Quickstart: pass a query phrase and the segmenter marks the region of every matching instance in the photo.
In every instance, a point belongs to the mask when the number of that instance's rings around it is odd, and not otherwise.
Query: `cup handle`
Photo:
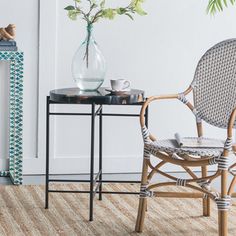
[[[124,84],[123,90],[129,88],[130,86],[130,82],[129,81],[125,81]]]

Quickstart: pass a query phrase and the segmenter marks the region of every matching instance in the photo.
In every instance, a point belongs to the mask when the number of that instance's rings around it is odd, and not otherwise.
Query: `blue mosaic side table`
[[[22,164],[23,156],[22,143],[23,145],[22,139],[22,135],[23,127],[22,129],[23,121],[23,68],[24,56],[23,52],[15,51],[0,51],[0,61],[10,61],[10,87],[9,110],[10,118],[9,125],[10,123],[9,132],[9,170],[0,171],[0,176],[9,176],[11,179],[13,184],[17,185],[22,184]]]

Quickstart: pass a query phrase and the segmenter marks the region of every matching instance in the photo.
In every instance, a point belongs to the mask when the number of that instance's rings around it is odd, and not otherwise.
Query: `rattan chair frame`
[[[226,196],[235,197],[236,193],[233,192],[236,182],[236,174],[232,170],[236,165],[236,163],[232,165],[226,170],[218,170],[212,175],[208,175],[207,168],[212,157],[207,157],[196,159],[186,154],[181,160],[175,159],[166,153],[160,152],[156,152],[155,156],[162,160],[157,166],[153,166],[149,158],[144,158],[143,163],[141,183],[141,192],[143,186],[146,186],[145,190],[147,194],[144,198],[140,194],[138,213],[135,230],[137,232],[142,232],[143,230],[145,214],[147,209],[147,196],[171,198],[203,198],[203,216],[210,216],[210,200],[216,201],[216,199],[224,200]],[[164,186],[175,186],[176,184],[177,178],[170,174],[165,173],[159,169],[167,163],[171,163],[180,166],[189,174],[191,178],[187,179],[185,186],[195,191],[193,192],[169,192],[155,191],[151,192],[151,190]],[[155,96],[148,98],[142,107],[140,114],[140,122],[141,128],[145,127],[145,112],[148,106],[155,101],[179,99],[179,95],[182,94],[185,96],[189,95],[193,90],[192,86],[189,86],[183,93]],[[218,212],[219,218],[218,222],[219,226],[219,236],[227,236],[227,223],[228,211],[219,209]],[[208,189],[203,186],[198,186],[195,184],[205,180],[209,184],[219,176],[221,179],[221,188],[220,193],[212,189]],[[233,132],[233,128],[235,124],[236,116],[236,107],[230,117],[227,130],[227,139],[232,139]],[[154,184],[149,184],[155,173],[158,173],[172,180],[171,182],[158,183]],[[203,136],[203,129],[202,122],[196,122],[198,137]],[[199,166],[200,166],[202,174],[201,178],[197,177],[193,171],[189,168]],[[194,108],[193,104],[189,101],[184,104],[193,112]],[[233,178],[228,188],[227,186],[228,174],[232,174]],[[153,142],[157,140],[153,134],[148,133],[148,138]],[[229,154],[229,150],[225,148],[222,155],[227,158]],[[236,147],[234,145],[232,150],[236,151]]]

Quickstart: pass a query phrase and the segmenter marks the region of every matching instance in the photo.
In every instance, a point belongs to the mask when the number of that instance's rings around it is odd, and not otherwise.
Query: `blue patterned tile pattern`
[[[0,176],[10,176],[13,183],[17,185],[22,184],[22,169],[23,151],[22,147],[23,143],[22,137],[23,125],[23,76],[24,56],[23,52],[16,51],[0,51],[0,61],[10,61],[10,95],[9,104],[10,122],[9,137],[9,170],[5,171],[0,171]]]

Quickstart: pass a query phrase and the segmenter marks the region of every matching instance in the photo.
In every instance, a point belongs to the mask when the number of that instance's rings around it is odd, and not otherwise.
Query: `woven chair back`
[[[214,46],[207,51],[200,60],[196,69],[193,82],[192,84],[193,88],[194,101],[194,105],[196,112],[197,117],[201,119],[214,126],[222,128],[227,128],[231,113],[236,106],[236,39],[231,39],[219,43]],[[236,126],[235,122],[234,129]]]

